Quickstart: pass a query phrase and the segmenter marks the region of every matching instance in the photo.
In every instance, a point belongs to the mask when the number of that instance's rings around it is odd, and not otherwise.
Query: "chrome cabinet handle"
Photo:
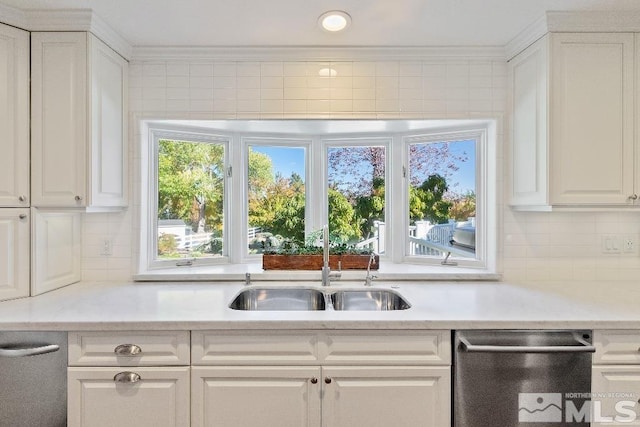
[[[82,197],[78,195],[76,195],[75,198],[75,200],[79,202],[80,201],[82,200]]]
[[[459,334],[460,346],[461,350],[467,352],[501,353],[574,353],[587,352],[594,353],[596,350],[594,346],[581,338],[576,338],[576,341],[582,345],[572,346],[561,345],[559,346],[522,346],[500,345],[493,345],[471,344],[466,338]]]
[[[113,377],[114,382],[123,383],[136,383],[140,381],[142,379],[140,375],[134,372],[124,371],[126,372],[121,372],[117,374]]]
[[[140,355],[142,351],[141,347],[133,344],[123,344],[118,346],[114,349],[114,353],[119,356],[130,357]]]
[[[318,383],[318,379],[315,377],[314,377],[310,379],[310,381],[312,384],[316,384]]]
[[[332,382],[332,378],[330,377],[325,377],[324,381],[326,384],[330,384]]]
[[[638,195],[636,194],[632,194],[632,195],[628,197],[628,199],[634,201],[638,199]]]
[[[19,196],[18,199],[21,202],[25,202],[26,200],[26,196]]]
[[[20,214],[19,217],[19,219],[23,220],[27,218],[27,215],[25,214]]]
[[[41,355],[51,353],[58,351],[60,347],[57,345],[52,344],[48,345],[34,347],[24,348],[0,348],[0,357],[20,357]]]

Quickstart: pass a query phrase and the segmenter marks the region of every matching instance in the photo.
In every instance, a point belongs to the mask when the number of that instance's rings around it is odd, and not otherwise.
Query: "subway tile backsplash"
[[[453,118],[498,118],[498,191],[508,188],[509,164],[502,156],[505,151],[503,145],[509,137],[507,108],[507,67],[504,61],[473,58],[431,59],[399,61],[342,61],[338,62],[314,61],[225,62],[198,60],[131,62],[130,68],[129,108],[132,116],[211,119],[308,118],[408,118],[432,119]],[[601,239],[604,234],[626,233],[640,235],[640,213],[531,213],[515,212],[503,203],[509,196],[501,193],[498,198],[498,265],[506,281],[541,283],[555,281],[635,280],[640,273],[640,257],[636,255],[605,256],[601,254]],[[140,183],[137,177],[138,137],[130,140],[131,196],[130,207],[126,212],[85,215],[83,234],[83,279],[95,281],[131,280],[137,238],[133,217],[139,204],[136,197]],[[113,241],[113,256],[101,256],[100,250],[105,239]],[[323,77],[318,73],[323,67],[335,70],[335,78]]]

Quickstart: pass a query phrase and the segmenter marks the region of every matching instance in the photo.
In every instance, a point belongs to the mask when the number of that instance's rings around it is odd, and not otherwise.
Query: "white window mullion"
[[[309,233],[320,229],[328,222],[327,189],[327,178],[326,170],[327,166],[326,153],[326,147],[322,140],[319,136],[314,136],[310,152],[310,180],[309,184],[310,192],[308,196],[310,220],[306,230],[308,235]]]
[[[387,212],[388,234],[387,238],[388,258],[391,262],[398,263],[402,262],[405,250],[408,244],[407,240],[408,236],[408,224],[407,181],[403,174],[403,169],[406,157],[405,152],[405,146],[401,136],[394,136],[389,155],[390,160],[389,171],[389,194],[386,195],[388,208]]]
[[[230,156],[231,177],[226,178],[231,190],[230,201],[227,211],[229,228],[228,231],[230,239],[228,245],[230,259],[231,263],[238,263],[245,262],[244,256],[246,252],[245,249],[247,245],[247,235],[246,231],[248,227],[247,222],[246,205],[244,201],[246,197],[247,177],[245,159],[245,148],[240,135],[236,133],[232,136],[229,150]]]

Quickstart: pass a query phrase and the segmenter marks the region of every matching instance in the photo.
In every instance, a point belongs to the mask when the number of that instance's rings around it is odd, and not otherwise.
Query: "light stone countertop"
[[[413,306],[407,310],[383,312],[361,311],[238,311],[228,308],[228,304],[244,286],[240,283],[131,283],[80,283],[34,297],[0,302],[0,330],[95,330],[191,330],[214,329],[504,329],[554,329],[575,328],[598,329],[640,329],[640,292],[633,283],[622,286],[591,285],[596,291],[582,291],[577,298],[569,286],[563,288],[564,293],[550,287],[542,289],[496,282],[379,282],[373,288],[389,288],[393,285]],[[321,289],[362,288],[362,283],[343,283]],[[318,283],[290,282],[284,286],[301,285],[320,287]],[[252,286],[277,286],[263,281]]]

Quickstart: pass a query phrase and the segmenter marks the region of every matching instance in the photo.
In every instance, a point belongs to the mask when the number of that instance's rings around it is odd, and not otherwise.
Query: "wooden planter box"
[[[263,270],[321,270],[323,265],[323,255],[297,255],[275,254],[263,254]],[[366,270],[369,262],[370,255],[330,255],[329,264],[330,268],[335,271],[339,270],[339,265],[342,270]],[[371,270],[378,270],[379,266],[379,256],[375,254],[375,258],[371,265]]]

